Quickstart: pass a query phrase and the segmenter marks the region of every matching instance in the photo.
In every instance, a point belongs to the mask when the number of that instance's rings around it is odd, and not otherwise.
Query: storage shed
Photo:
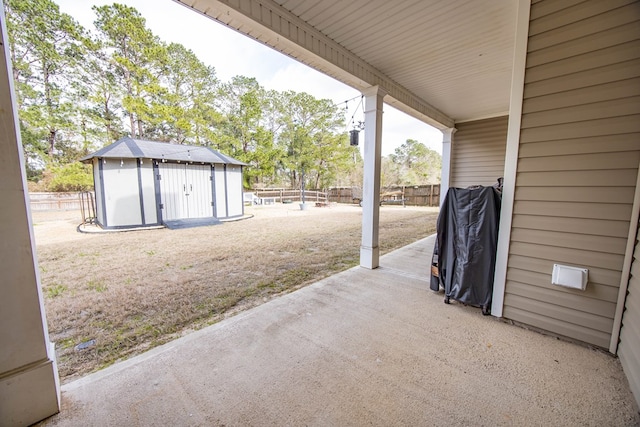
[[[111,229],[165,225],[171,221],[209,218],[213,220],[240,217],[244,215],[242,176],[243,163],[207,147],[173,144],[125,137],[112,144],[82,158],[81,162],[92,163],[95,189],[97,222],[104,228]]]

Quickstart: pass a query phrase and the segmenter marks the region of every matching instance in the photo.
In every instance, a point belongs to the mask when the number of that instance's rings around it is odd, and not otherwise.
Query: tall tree
[[[279,142],[287,156],[283,164],[289,177],[291,187],[299,187],[304,179],[306,185],[310,184],[314,185],[327,184],[331,181],[329,165],[336,165],[341,162],[349,161],[351,151],[346,141],[346,135],[341,137],[335,136],[343,133],[344,125],[344,118],[341,112],[330,99],[317,99],[306,93],[298,93],[291,91],[283,92],[283,102],[281,102],[283,127],[280,135]]]
[[[274,176],[276,166],[280,152],[274,144],[274,134],[273,129],[269,127],[268,112],[271,108],[273,100],[255,79],[242,76],[236,76],[228,83],[222,86],[220,94],[220,105],[224,118],[219,128],[218,148],[226,152],[249,165],[245,173],[245,180],[247,184],[251,185],[263,182]]]
[[[439,182],[439,172],[441,168],[441,158],[440,154],[430,149],[423,144],[413,139],[407,139],[406,142],[396,149],[394,153],[390,155],[391,161],[398,167],[400,179],[399,185],[411,185],[433,183]]]
[[[382,187],[399,186],[405,184],[401,173],[401,166],[397,164],[392,161],[391,156],[383,156],[381,159],[381,183]]]
[[[314,180],[312,183],[314,188],[319,189],[328,187],[336,184],[340,176],[347,176],[352,173],[356,166],[354,159],[359,152],[357,148],[349,145],[347,133],[329,133],[323,135],[316,144],[315,167],[310,177]]]
[[[99,40],[93,40],[90,46],[82,75],[82,89],[84,96],[78,100],[78,105],[82,106],[84,114],[93,126],[90,132],[97,140],[96,145],[103,146],[114,142],[126,134],[123,124],[122,115],[123,117],[122,102],[123,91],[104,44]]]
[[[25,136],[24,140],[28,161],[44,164],[43,154],[53,160],[57,149],[72,157],[67,151],[76,149],[73,143],[72,138],[77,110],[73,101],[78,66],[83,61],[88,40],[84,29],[70,16],[60,12],[59,7],[50,0],[4,0],[7,19],[11,57],[13,65],[13,75],[17,90],[20,124]],[[27,169],[34,166],[28,164]]]
[[[135,8],[115,3],[114,4],[92,8],[98,16],[95,25],[104,47],[110,50],[110,62],[113,66],[119,83],[124,89],[122,104],[129,121],[130,132],[132,137],[146,137],[145,126],[152,127],[162,120],[159,98],[164,90],[160,84],[159,77],[160,68],[166,56],[166,48],[146,25],[146,21]]]
[[[159,139],[170,141],[200,145],[211,145],[215,138],[214,128],[221,120],[220,115],[215,109],[215,104],[219,83],[216,77],[214,68],[206,65],[190,50],[179,44],[172,43],[167,46],[167,53],[161,79],[163,84],[166,88],[163,105],[163,118],[160,129]]]

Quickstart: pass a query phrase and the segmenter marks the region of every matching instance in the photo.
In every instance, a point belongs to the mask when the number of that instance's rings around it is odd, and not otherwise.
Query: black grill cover
[[[434,263],[437,258],[439,279],[435,284],[444,287],[446,301],[450,298],[466,304],[483,307],[483,311],[490,307],[492,294],[501,200],[501,193],[495,187],[449,188],[439,215],[437,225],[437,240],[434,252]]]

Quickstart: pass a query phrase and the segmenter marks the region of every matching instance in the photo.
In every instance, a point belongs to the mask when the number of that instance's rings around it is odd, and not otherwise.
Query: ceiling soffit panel
[[[517,2],[488,0],[356,0],[346,2],[332,0],[274,0],[304,21],[415,94],[457,121],[467,120],[508,114],[514,44]]]
[[[385,102],[439,129],[454,127],[453,119],[426,101],[414,91],[407,88],[342,45],[327,36],[313,25],[329,28],[337,35],[355,44],[361,37],[364,41],[368,36],[368,32],[375,31],[375,25],[384,25],[384,17],[394,14],[398,9],[395,2],[373,0],[353,0],[349,2],[334,0],[313,1],[301,0],[288,1],[260,0],[174,0],[226,25],[333,77],[361,91],[370,86],[379,85],[389,92]],[[361,11],[375,9],[377,19],[369,30],[348,28],[348,22],[344,21],[344,16],[357,16]],[[417,11],[424,0],[403,3],[412,3],[414,7],[404,11],[398,19],[408,19],[413,11]],[[288,7],[296,8],[292,13]]]

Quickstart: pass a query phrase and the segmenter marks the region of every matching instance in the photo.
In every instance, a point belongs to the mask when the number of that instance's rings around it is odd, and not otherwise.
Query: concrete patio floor
[[[618,360],[607,353],[530,331],[481,314],[480,309],[453,304],[445,306],[442,295],[429,290],[428,271],[433,243],[433,236],[382,257],[380,269],[370,270],[356,267],[133,358],[62,387],[62,412],[40,424],[48,426],[169,426],[264,425],[284,426],[435,425],[484,425],[619,426],[640,424],[638,409]]]

